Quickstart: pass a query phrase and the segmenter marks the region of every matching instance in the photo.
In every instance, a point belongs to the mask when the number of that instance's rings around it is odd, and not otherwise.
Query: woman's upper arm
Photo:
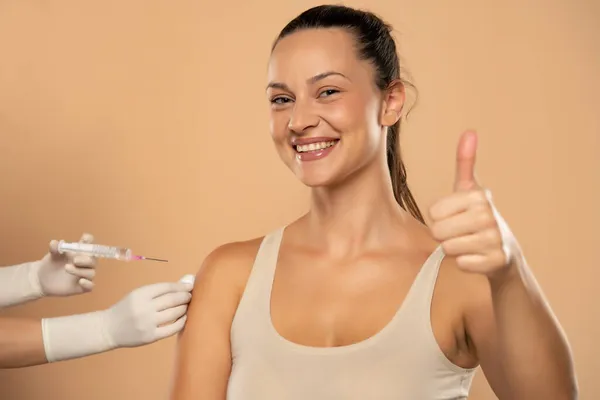
[[[469,289],[465,290],[467,301],[465,318],[466,326],[470,341],[474,346],[477,358],[480,364],[484,374],[490,386],[498,398],[510,398],[507,392],[506,379],[499,361],[498,331],[495,319],[494,309],[488,284],[484,278],[476,276],[469,279]]]
[[[247,278],[252,266],[252,254],[243,243],[232,243],[217,248],[206,258],[197,274],[190,304],[188,309],[186,326],[179,336],[174,376],[170,396],[171,400],[225,400],[227,385],[231,368],[230,329]]]

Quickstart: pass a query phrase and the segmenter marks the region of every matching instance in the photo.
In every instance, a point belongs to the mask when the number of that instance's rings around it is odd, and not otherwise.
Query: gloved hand
[[[44,296],[67,296],[87,292],[93,289],[93,280],[95,276],[95,268],[96,262],[95,258],[82,255],[58,254],[58,241],[51,241],[50,246],[50,252],[39,261],[29,262],[17,265],[0,268],[0,308],[20,304],[37,299]],[[92,236],[85,234],[80,241],[89,243],[93,240]]]
[[[187,306],[190,301],[193,284],[179,282],[177,283],[159,283],[146,286],[136,289],[112,307],[105,312],[105,329],[113,347],[134,347],[154,342],[170,336],[180,331],[185,326]]]
[[[186,275],[180,282],[170,282],[153,284],[135,289],[109,309],[90,313],[42,320],[43,340],[48,361],[52,362],[81,357],[103,352],[122,347],[135,347],[151,343],[168,337],[181,331],[185,324],[188,304],[191,299],[191,291],[193,287],[193,276]]]
[[[32,265],[35,270],[33,285],[38,287],[37,288],[43,296],[68,296],[88,292],[92,290],[94,286],[93,280],[95,275],[96,258],[85,255],[61,254],[58,251],[58,241],[54,240],[50,243],[49,253],[42,259]],[[89,234],[84,234],[79,241],[83,243],[92,243],[94,237]]]

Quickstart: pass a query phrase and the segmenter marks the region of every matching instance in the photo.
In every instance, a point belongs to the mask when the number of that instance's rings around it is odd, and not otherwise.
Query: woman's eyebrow
[[[317,82],[330,76],[335,75],[340,76],[351,82],[351,80],[345,75],[339,72],[333,71],[329,71],[320,73],[306,80],[308,84],[313,84]],[[283,90],[286,91],[290,91],[289,87],[285,84],[280,82],[271,82],[267,85],[266,90],[270,88]]]

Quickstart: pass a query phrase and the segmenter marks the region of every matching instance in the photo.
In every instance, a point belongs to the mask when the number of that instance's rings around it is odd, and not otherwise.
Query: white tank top
[[[266,235],[262,241],[245,289],[232,324],[231,334],[232,367],[227,394],[227,400],[436,400],[467,399],[475,369],[463,369],[450,362],[440,349],[434,337],[430,321],[430,307],[434,288],[443,254],[441,247],[435,250],[421,268],[402,305],[389,323],[378,333],[358,343],[337,347],[312,347],[293,343],[280,336],[272,324],[270,312],[271,293],[284,227]]]

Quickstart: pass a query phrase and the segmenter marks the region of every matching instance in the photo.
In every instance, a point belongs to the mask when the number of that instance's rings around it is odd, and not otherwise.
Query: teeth
[[[337,142],[335,141],[329,141],[327,142],[323,142],[313,143],[305,145],[300,145],[296,146],[296,150],[301,153],[304,152],[321,150],[332,146]]]

